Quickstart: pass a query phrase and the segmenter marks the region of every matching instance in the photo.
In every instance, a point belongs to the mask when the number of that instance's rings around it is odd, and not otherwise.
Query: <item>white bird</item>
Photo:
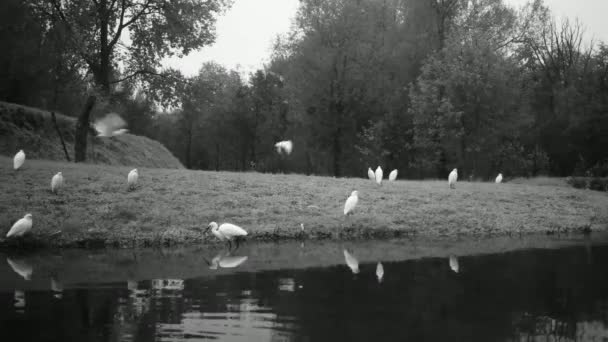
[[[452,271],[456,273],[460,272],[459,271],[459,265],[457,257],[452,255],[452,256],[449,257],[449,265]]]
[[[395,181],[397,177],[398,173],[398,171],[399,170],[395,169],[391,171],[389,175],[389,181]]]
[[[53,193],[57,193],[60,187],[61,188],[63,186],[63,182],[64,180],[62,174],[62,172],[59,172],[53,176],[51,182],[51,190]]]
[[[380,166],[378,166],[375,172],[375,177],[376,183],[380,185],[382,181],[383,176],[383,172]]]
[[[20,168],[24,163],[26,158],[25,154],[23,150],[20,150],[14,157],[14,170],[16,170]]]
[[[375,176],[374,171],[370,168],[368,168],[368,178],[373,181],[375,180]]]
[[[25,261],[21,260],[13,260],[7,257],[7,262],[12,269],[16,273],[22,277],[26,280],[31,280],[31,277],[33,273],[33,269],[31,265]]]
[[[456,168],[454,168],[449,175],[448,179],[448,183],[450,188],[455,188],[455,185],[457,181],[458,176]]]
[[[495,180],[495,184],[496,182],[497,184],[502,182],[503,178],[502,173],[499,173]]]
[[[238,250],[239,242],[240,238],[247,236],[247,231],[240,227],[230,223],[224,223],[218,226],[217,222],[211,222],[207,227],[206,231],[210,229],[214,236],[215,236],[221,241],[227,240],[230,250],[231,246],[231,242],[234,240],[236,243],[236,247]]]
[[[376,275],[379,283],[381,283],[383,279],[384,274],[384,270],[383,265],[379,262],[378,262],[376,270]]]
[[[292,152],[293,146],[293,144],[291,140],[287,140],[285,141],[281,141],[276,143],[275,146],[276,149],[279,154],[280,154],[284,153],[288,155]]]
[[[344,252],[345,261],[347,265],[351,270],[353,274],[358,274],[359,272],[359,264],[358,260],[345,249],[344,248],[343,254]]]
[[[129,189],[131,189],[135,187],[137,183],[138,179],[138,170],[136,169],[134,169],[130,171],[127,178],[127,181]]]
[[[127,131],[124,127],[126,126],[126,122],[116,113],[109,113],[104,117],[96,121],[93,125],[95,129],[98,133],[98,137],[110,137],[126,133]]]
[[[351,194],[346,201],[344,207],[344,215],[348,215],[348,214],[353,212],[358,202],[358,191],[354,190]]]
[[[12,237],[18,237],[23,235],[31,230],[33,222],[32,219],[32,214],[27,213],[23,218],[22,218],[15,222],[9,231],[6,236],[7,238]]]

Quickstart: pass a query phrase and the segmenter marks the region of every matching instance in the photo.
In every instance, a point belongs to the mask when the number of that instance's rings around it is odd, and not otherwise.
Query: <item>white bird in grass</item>
[[[277,153],[281,154],[284,153],[288,155],[292,152],[293,146],[293,144],[291,140],[287,140],[285,141],[281,141],[276,143],[275,146]]]
[[[231,242],[234,240],[236,243],[236,248],[237,250],[241,239],[245,237],[249,233],[242,228],[233,224],[229,223],[224,223],[218,226],[217,222],[211,222],[208,226],[205,232],[210,229],[213,235],[217,237],[221,241],[227,241],[230,249],[231,249]]]
[[[383,172],[380,166],[378,166],[375,172],[375,179],[377,184],[381,185],[381,184],[383,177]]]
[[[59,172],[53,176],[51,182],[51,190],[53,193],[57,193],[60,187],[61,188],[63,186],[63,182],[64,180],[62,174],[62,172]]]
[[[397,177],[398,173],[398,171],[399,170],[395,169],[391,171],[389,175],[389,181],[395,181]]]
[[[358,274],[359,272],[359,264],[358,260],[345,249],[344,248],[343,254],[344,252],[345,261],[347,265],[351,270],[353,274]]]
[[[344,215],[352,214],[358,202],[358,191],[354,190],[351,194],[346,201],[344,207]]]
[[[26,280],[31,280],[31,277],[33,273],[33,267],[28,263],[22,260],[16,260],[18,259],[13,260],[7,257],[7,262],[12,269],[16,273],[22,277]]]
[[[368,168],[368,178],[373,181],[375,180],[375,176],[374,171],[370,168]]]
[[[452,271],[456,273],[460,272],[459,271],[459,265],[457,257],[452,255],[452,256],[449,257],[449,265]]]
[[[7,238],[12,237],[18,237],[23,235],[31,230],[33,222],[32,219],[32,214],[27,213],[23,218],[22,218],[15,222],[9,231],[6,236]]]
[[[23,150],[20,150],[14,157],[14,170],[16,170],[20,168],[24,163],[26,158],[25,154]]]
[[[378,262],[376,270],[376,275],[379,283],[381,283],[383,279],[384,274],[384,270],[383,265],[379,262]]]
[[[448,183],[450,188],[455,188],[455,185],[457,181],[458,176],[456,168],[454,168],[449,175],[448,179]]]
[[[131,189],[135,187],[137,183],[138,179],[138,170],[136,169],[134,169],[130,171],[127,178],[127,181],[129,189]]]
[[[495,180],[495,184],[496,183],[498,184],[502,182],[503,178],[502,173],[499,173]]]
[[[96,121],[93,125],[94,129],[98,132],[98,137],[110,137],[123,134],[129,131],[123,127],[126,127],[126,123],[117,113],[109,113],[104,117]]]

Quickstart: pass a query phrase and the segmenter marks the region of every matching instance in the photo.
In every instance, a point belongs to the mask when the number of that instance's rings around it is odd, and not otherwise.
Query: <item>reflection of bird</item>
[[[456,168],[454,168],[449,175],[448,179],[448,183],[450,188],[455,188],[455,185],[457,181],[458,176]]]
[[[12,269],[16,273],[22,277],[26,280],[31,280],[32,272],[33,274],[33,269],[31,265],[25,261],[16,259],[14,260],[8,257],[6,258],[7,262]]]
[[[368,178],[373,181],[375,180],[375,175],[371,168],[368,168]]]
[[[137,183],[138,179],[138,170],[136,169],[134,169],[130,171],[127,178],[127,181],[129,189],[131,189],[135,187]]]
[[[14,170],[16,170],[18,169],[24,164],[26,156],[23,150],[20,150],[14,157]]]
[[[358,191],[354,190],[351,194],[347,199],[344,206],[344,215],[348,215],[348,214],[353,212],[358,202]]]
[[[383,172],[380,166],[378,166],[375,172],[375,177],[376,183],[380,185],[382,181],[383,177]]]
[[[53,176],[51,182],[51,190],[53,193],[57,193],[60,187],[62,187],[64,179],[63,180],[62,172],[59,172]]]
[[[353,274],[358,274],[359,272],[359,264],[358,260],[345,249],[344,248],[343,254],[344,252],[345,261],[347,265],[351,270]]]
[[[495,184],[496,182],[497,184],[502,182],[503,178],[502,173],[499,173],[495,180]]]
[[[383,265],[379,262],[378,262],[376,270],[376,275],[379,283],[381,283],[383,279],[384,274],[384,270]]]
[[[208,226],[205,231],[210,229],[214,236],[215,236],[221,241],[227,240],[230,250],[231,246],[231,241],[235,240],[236,244],[236,248],[238,248],[241,238],[247,237],[247,231],[240,227],[230,223],[224,223],[218,226],[217,222],[211,222]]]
[[[210,269],[216,270],[218,267],[223,268],[235,268],[239,266],[245,262],[249,258],[246,256],[230,256],[229,252],[225,255],[222,255],[222,252],[214,257],[210,263]]]
[[[449,265],[452,271],[456,273],[460,272],[459,271],[459,265],[457,257],[452,255],[452,256],[449,257]]]
[[[54,294],[54,297],[58,299],[60,299],[62,298],[63,286],[59,281],[52,277],[51,278],[51,289]]]
[[[33,223],[32,218],[32,214],[27,213],[23,218],[22,218],[15,222],[7,234],[6,237],[16,237],[21,236],[30,231],[32,227]]]
[[[124,128],[126,126],[126,122],[116,113],[109,113],[104,117],[96,121],[93,125],[95,129],[98,133],[98,137],[110,137],[123,134],[127,132],[128,130]]]
[[[285,141],[281,141],[276,143],[275,146],[277,153],[281,154],[284,153],[288,155],[292,152],[293,146],[293,144],[291,140],[287,140]]]
[[[391,171],[389,175],[389,181],[395,181],[397,177],[398,173],[398,171],[399,170],[395,169]]]
[[[14,306],[15,308],[20,309],[25,308],[26,304],[25,295],[24,291],[20,290],[14,290],[14,302],[15,300]]]

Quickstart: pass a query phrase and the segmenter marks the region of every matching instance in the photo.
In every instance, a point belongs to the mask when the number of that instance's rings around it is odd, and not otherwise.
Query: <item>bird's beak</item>
[[[207,227],[204,231],[204,233],[206,233],[210,230],[211,226],[210,225],[208,226]]]

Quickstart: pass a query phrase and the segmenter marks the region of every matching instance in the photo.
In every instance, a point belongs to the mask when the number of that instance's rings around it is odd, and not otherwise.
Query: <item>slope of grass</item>
[[[52,122],[50,113],[39,109],[4,102],[0,102],[0,155],[13,156],[18,150],[23,149],[29,158],[35,158],[64,161],[65,155],[55,128]],[[176,168],[183,168],[180,162],[159,142],[140,136],[127,134],[111,138],[98,138],[91,136],[88,145],[88,163],[115,165],[139,165],[147,167]],[[73,160],[75,119],[56,113],[57,123],[65,141],[68,152]]]
[[[140,182],[136,190],[127,192],[126,177],[130,168],[30,160],[17,173],[11,169],[12,159],[0,157],[0,233],[4,236],[13,222],[29,211],[34,217],[34,232],[25,240],[35,244],[63,246],[117,245],[124,246],[161,245],[213,241],[211,234],[203,236],[202,232],[210,221],[231,222],[246,228],[253,239],[332,238],[390,237],[404,235],[450,236],[462,234],[479,235],[586,230],[606,230],[608,221],[608,194],[562,187],[483,183],[459,183],[456,190],[450,190],[445,181],[399,181],[378,186],[369,180],[290,175],[280,175],[139,168]],[[355,215],[345,218],[342,213],[344,203],[351,190],[359,190],[359,203]],[[49,192],[50,179],[58,170],[63,172],[66,186],[58,196]],[[1,244],[21,243],[4,240]]]

